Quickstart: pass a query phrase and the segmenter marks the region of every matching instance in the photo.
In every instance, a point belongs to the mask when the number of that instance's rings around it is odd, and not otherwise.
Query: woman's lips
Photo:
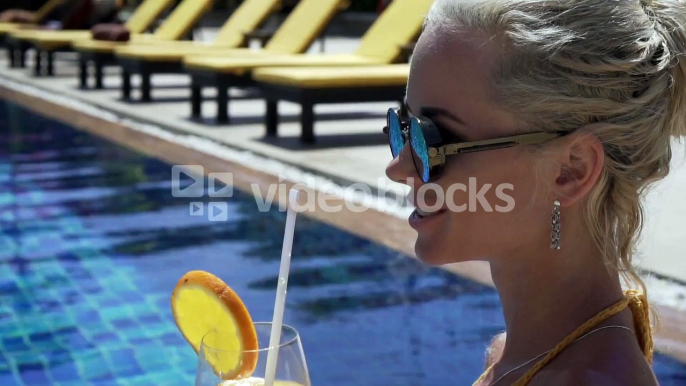
[[[414,229],[418,231],[423,228],[439,220],[447,211],[446,209],[441,209],[437,211],[433,212],[425,212],[417,208],[410,216],[409,220],[410,226]]]

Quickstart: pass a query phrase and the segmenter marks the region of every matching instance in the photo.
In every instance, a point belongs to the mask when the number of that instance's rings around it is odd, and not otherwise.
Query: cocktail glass
[[[267,359],[269,352],[277,349],[269,346],[272,323],[268,322],[258,322],[254,324],[258,339],[258,350],[252,350],[241,352],[224,350],[213,347],[213,342],[223,341],[218,332],[210,332],[203,337],[198,356],[198,363],[195,386],[264,386],[267,367]],[[280,342],[278,346],[278,357],[276,365],[275,381],[274,386],[311,386],[307,365],[299,334],[294,328],[282,324]],[[239,356],[251,356],[258,355],[257,365],[253,374],[248,378],[228,380],[224,379],[226,375],[216,373],[211,364],[221,361],[225,358],[235,358]]]

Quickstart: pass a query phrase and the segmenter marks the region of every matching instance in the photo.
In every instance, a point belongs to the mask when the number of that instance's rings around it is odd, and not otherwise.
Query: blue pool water
[[[213,272],[230,284],[245,301],[256,321],[270,320],[285,218],[282,212],[259,213],[252,197],[237,193],[229,201],[229,217],[227,222],[213,222],[189,215],[189,200],[171,197],[170,166],[33,114],[8,103],[0,102],[0,386],[27,385],[124,385],[192,386],[197,357],[178,332],[170,315],[169,296],[178,279],[189,270],[201,269]],[[499,301],[493,290],[437,269],[429,269],[393,251],[302,216],[298,219],[286,321],[300,330],[314,386],[384,385],[403,386],[432,385],[469,385],[481,372],[484,349],[490,338],[502,329]],[[686,366],[660,355],[655,367],[663,386],[686,385]]]

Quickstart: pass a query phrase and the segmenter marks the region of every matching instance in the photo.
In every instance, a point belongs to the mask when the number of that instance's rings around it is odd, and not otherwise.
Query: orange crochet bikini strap
[[[640,294],[634,290],[625,291],[625,298],[597,314],[578,328],[568,336],[554,348],[511,386],[526,386],[531,380],[541,369],[561,352],[573,343],[579,338],[593,329],[606,320],[622,311],[628,307],[632,310],[635,329],[640,346],[646,359],[651,363],[653,358],[653,348],[652,331],[650,325],[648,304],[645,296]],[[478,385],[492,369],[492,365],[473,385]]]
[[[635,290],[630,290],[626,291],[625,295],[629,301],[628,305],[632,312],[636,334],[643,353],[647,361],[652,365],[654,352],[653,332],[650,323],[650,308],[646,296]]]

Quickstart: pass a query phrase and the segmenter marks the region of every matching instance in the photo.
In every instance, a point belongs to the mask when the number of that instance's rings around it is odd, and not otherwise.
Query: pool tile
[[[20,374],[23,381],[26,385],[44,385],[49,382],[49,378],[46,372],[45,366],[40,363],[26,363],[24,364],[19,364],[18,367],[19,374]]]
[[[109,376],[105,377],[102,377],[104,378],[98,380],[94,380],[89,383],[89,386],[118,386],[119,384],[116,379],[113,378]]]
[[[71,328],[76,324],[72,316],[68,314],[60,313],[56,313],[58,314],[53,314],[46,318],[47,323],[49,328],[54,331]]]
[[[0,282],[0,293],[3,297],[6,296],[12,296],[21,293],[21,290],[17,283],[13,281],[2,281],[4,282]]]
[[[100,314],[102,319],[109,322],[113,320],[129,318],[133,316],[131,311],[128,307],[124,305],[113,307],[105,307],[100,310]]]
[[[24,301],[15,299],[15,300],[12,305],[13,310],[18,314],[27,314],[33,312],[34,312],[35,308],[32,304],[25,300]]]
[[[65,348],[61,347],[55,347],[48,350],[44,350],[43,352],[48,362],[51,367],[58,366],[68,363],[72,363],[74,360],[71,351]]]
[[[77,367],[74,362],[67,362],[56,366],[50,366],[49,369],[53,379],[56,379],[62,381],[75,381],[79,380],[79,375]]]
[[[23,352],[29,349],[30,346],[27,344],[23,336],[14,336],[12,337],[7,337],[2,339],[2,346],[4,351],[11,352]]]
[[[162,345],[151,345],[147,346],[138,346],[135,350],[135,354],[137,361],[143,369],[147,372],[157,371],[161,369],[169,366],[169,360],[166,356],[166,348]]]
[[[121,330],[128,329],[132,329],[139,326],[135,319],[117,319],[115,320],[111,320],[110,323],[116,328]]]
[[[99,311],[91,307],[82,305],[79,309],[71,309],[75,322],[79,325],[103,324],[103,322]]]
[[[117,293],[117,297],[123,302],[130,305],[137,303],[140,303],[143,299],[143,297],[139,292],[135,291],[125,290],[127,291],[122,291]]]
[[[103,292],[103,288],[100,284],[94,277],[90,279],[86,279],[80,280],[77,284],[79,288],[83,293],[88,294],[97,294]]]
[[[92,336],[91,340],[95,345],[100,346],[107,346],[108,343],[119,340],[119,336],[115,333],[111,331],[106,331]]]
[[[53,337],[53,334],[49,332],[39,332],[31,334],[28,338],[32,346],[33,345],[43,343],[48,341],[52,341]]]
[[[18,381],[14,374],[10,372],[2,371],[0,371],[0,385],[5,386],[24,386],[22,382]]]
[[[167,333],[160,337],[160,340],[164,343],[170,345],[181,345],[186,344],[186,342],[183,337],[180,333],[176,332],[177,333]]]
[[[152,325],[163,324],[164,322],[162,318],[159,315],[155,314],[147,314],[143,315],[139,315],[138,318],[139,322],[144,325],[148,326]]]
[[[99,351],[89,350],[87,352],[77,358],[77,366],[82,379],[91,381],[93,380],[106,378],[111,375],[111,371],[103,355]]]
[[[71,332],[67,334],[63,334],[59,335],[57,339],[63,346],[76,351],[93,347],[93,343],[89,342],[83,335],[80,330],[74,328]]]
[[[63,307],[60,301],[53,299],[44,299],[38,301],[38,312],[43,314],[50,313],[59,313],[63,312]]]
[[[140,375],[144,373],[144,371],[138,362],[134,349],[128,348],[123,348],[118,350],[108,352],[108,359],[112,366],[114,374],[119,377],[128,377]]]

